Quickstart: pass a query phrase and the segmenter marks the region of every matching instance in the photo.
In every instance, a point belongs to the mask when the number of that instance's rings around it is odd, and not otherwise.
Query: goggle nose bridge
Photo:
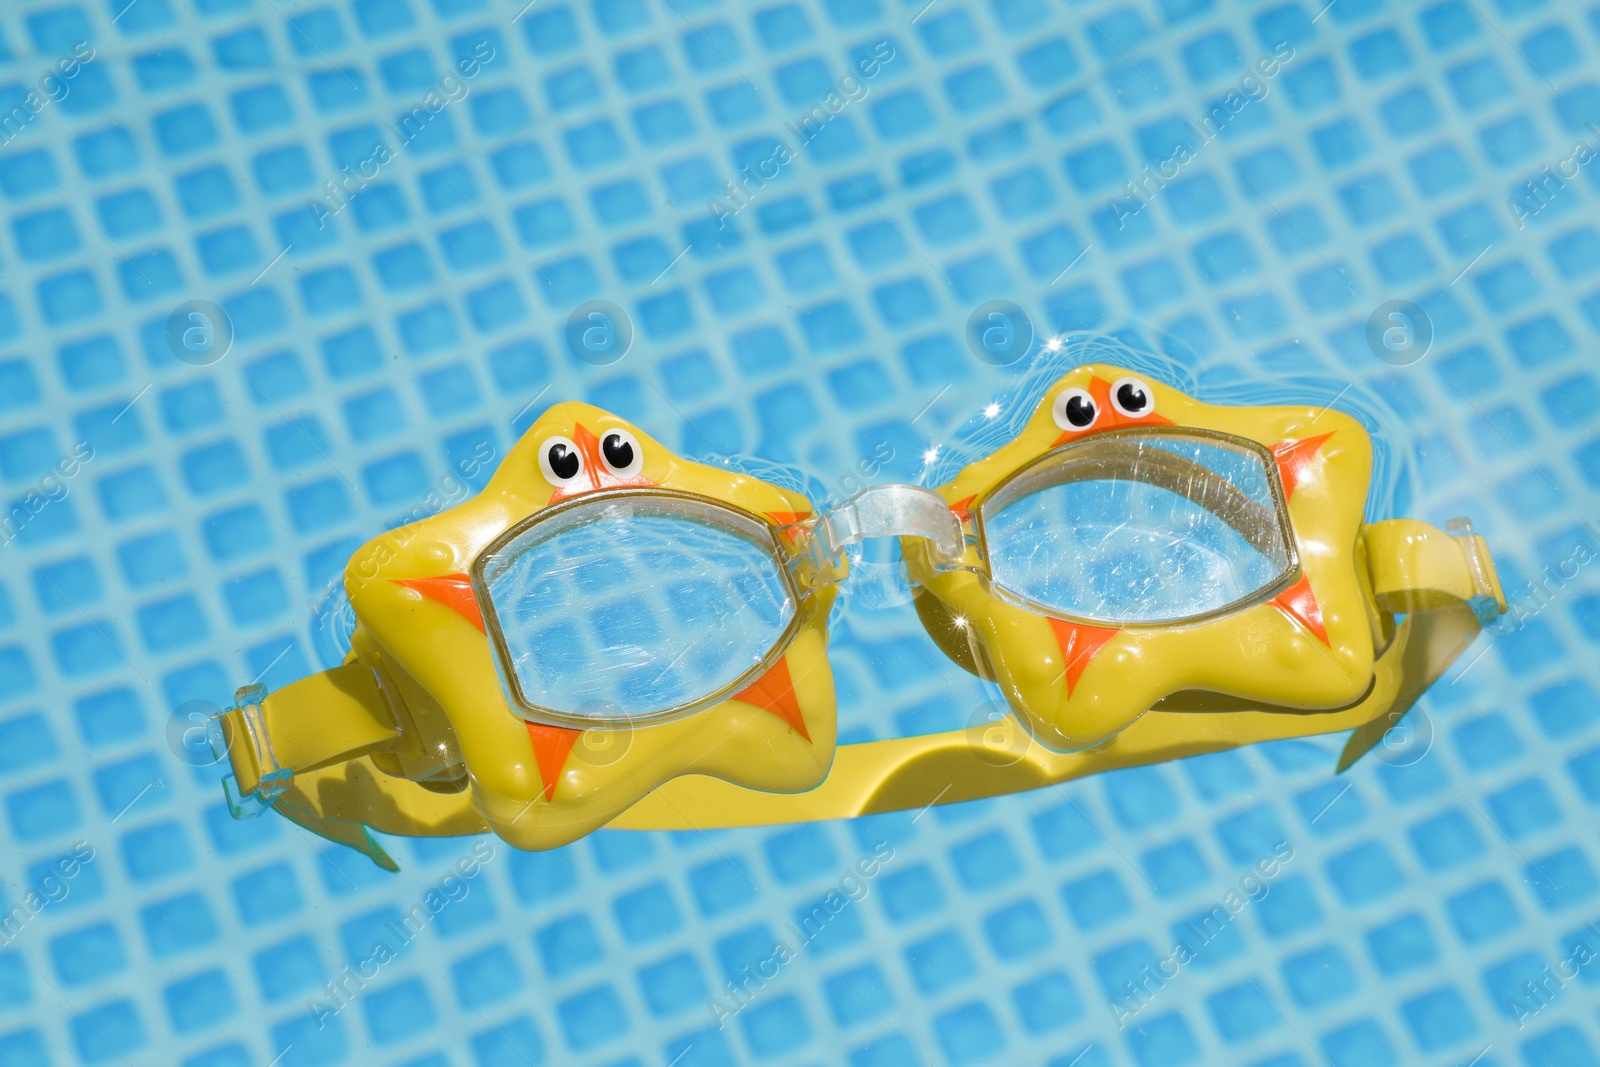
[[[828,511],[797,526],[804,536],[804,560],[816,566],[820,575],[843,577],[846,547],[868,539],[912,537],[927,540],[935,565],[955,566],[966,550],[966,539],[959,520],[939,494],[924,487],[907,484],[886,484],[865,488]]]

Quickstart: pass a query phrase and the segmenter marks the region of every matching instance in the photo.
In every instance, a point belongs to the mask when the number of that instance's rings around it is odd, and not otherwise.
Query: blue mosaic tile
[[[67,494],[0,550],[0,828],[16,861],[0,875],[8,908],[80,839],[97,857],[0,952],[0,1063],[489,1065],[910,1064],[1412,1064],[1600,1064],[1600,1033],[1587,976],[1520,1028],[1503,1004],[1595,916],[1597,850],[1584,822],[1600,802],[1599,610],[1587,566],[1532,598],[1600,499],[1593,180],[1569,180],[1532,219],[1506,206],[1600,120],[1594,19],[1573,5],[1434,3],[1052,5],[1026,0],[932,6],[827,0],[721,3],[336,0],[280,9],[252,0],[84,5],[32,0],[0,14],[8,101],[82,39],[97,50],[56,100],[0,148],[0,480],[10,503],[79,440],[95,450]],[[1531,617],[1421,704],[1436,741],[1413,767],[1368,760],[1335,779],[1333,743],[1246,750],[911,818],[676,836],[607,835],[543,856],[499,846],[483,877],[322,1028],[304,1002],[442,875],[460,843],[394,848],[407,870],[393,877],[269,820],[234,824],[219,801],[215,772],[169,759],[164,723],[183,700],[221,700],[259,674],[276,686],[317,667],[308,608],[359,542],[395,522],[485,440],[501,453],[547,398],[609,405],[687,453],[750,452],[836,484],[881,440],[897,451],[884,476],[916,478],[916,458],[1013,373],[970,360],[959,338],[970,307],[993,296],[1018,301],[1043,331],[1143,322],[1214,363],[1270,375],[1290,366],[1359,381],[1387,398],[1418,480],[1412,514],[1471,514]],[[984,698],[974,683],[935,672],[913,617],[846,606],[834,634],[843,734],[861,737],[947,728]],[[896,859],[722,1029],[705,1005],[883,839]],[[896,50],[820,137],[722,226],[707,204],[881,40]],[[1105,204],[1282,41],[1295,58],[1124,227]],[[1109,1005],[1282,840],[1296,856],[1124,1029]],[[307,207],[480,41],[495,52],[427,128],[329,218]],[[625,307],[639,334],[623,363],[592,369],[567,353],[561,327],[573,304],[597,295]],[[1370,309],[1397,297],[1425,307],[1437,338],[1422,365],[1395,369],[1368,357],[1363,333]],[[183,364],[165,347],[165,317],[187,298],[214,301],[234,320],[233,349],[209,368]]]

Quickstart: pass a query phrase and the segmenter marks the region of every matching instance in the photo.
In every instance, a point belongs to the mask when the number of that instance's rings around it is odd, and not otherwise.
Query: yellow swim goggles
[[[1374,457],[1366,429],[1332,408],[1212,406],[1126,368],[1092,363],[1059,378],[1014,439],[938,487],[878,485],[819,515],[805,495],[743,472],[684,460],[621,418],[582,403],[557,403],[533,422],[479,495],[443,513],[374,538],[349,560],[344,584],[356,621],[344,664],[273,692],[251,686],[213,724],[213,747],[232,761],[226,787],[236,816],[267,809],[394,867],[367,829],[402,835],[496,834],[522,849],[559,847],[597,828],[703,828],[837,818],[1015,792],[1084,775],[1275,739],[1355,729],[1339,769],[1371,747],[1505,605],[1484,541],[1460,520],[1447,532],[1416,520],[1362,521]],[[998,686],[1015,717],[965,730],[839,746],[826,625],[854,544],[873,537],[898,538],[916,609],[933,641],[956,663]]]

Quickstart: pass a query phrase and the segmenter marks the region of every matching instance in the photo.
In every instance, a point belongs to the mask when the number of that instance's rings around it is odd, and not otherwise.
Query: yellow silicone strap
[[[372,669],[361,664],[350,664],[300,679],[258,702],[227,710],[220,723],[234,760],[235,773],[241,793],[253,793],[263,778],[283,769],[299,774],[358,757],[396,741],[401,735],[391,716]],[[308,729],[306,708],[317,708],[313,729]]]
[[[1489,557],[1486,542],[1474,533],[1455,537],[1423,521],[1397,518],[1365,526],[1363,537],[1374,594],[1381,609],[1398,613],[1431,610],[1483,596],[1494,601],[1498,612],[1504,612],[1507,606]]]

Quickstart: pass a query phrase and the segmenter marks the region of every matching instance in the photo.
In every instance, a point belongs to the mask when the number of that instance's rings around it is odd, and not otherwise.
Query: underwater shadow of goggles
[[[216,723],[214,747],[230,756],[229,802],[240,817],[272,806],[297,823],[394,865],[366,831],[440,836],[492,830],[520,848],[558,847],[598,827],[699,828],[837,818],[1013,792],[1104,771],[1267,740],[1355,729],[1339,769],[1371,747],[1505,605],[1484,542],[1460,519],[1448,533],[1416,520],[1362,521],[1372,458],[1368,434],[1354,418],[1328,408],[1212,406],[1113,366],[1089,365],[1060,379],[1016,438],[936,489],[897,484],[869,488],[822,515],[800,494],[749,475],[680,459],[622,419],[581,403],[557,404],[535,421],[476,498],[373,540],[351,558],[344,580],[357,623],[345,664],[269,694],[253,686]],[[858,542],[897,537],[921,622],[949,659],[997,685],[1015,717],[956,731],[835,747],[835,691],[826,652],[827,617]]]

